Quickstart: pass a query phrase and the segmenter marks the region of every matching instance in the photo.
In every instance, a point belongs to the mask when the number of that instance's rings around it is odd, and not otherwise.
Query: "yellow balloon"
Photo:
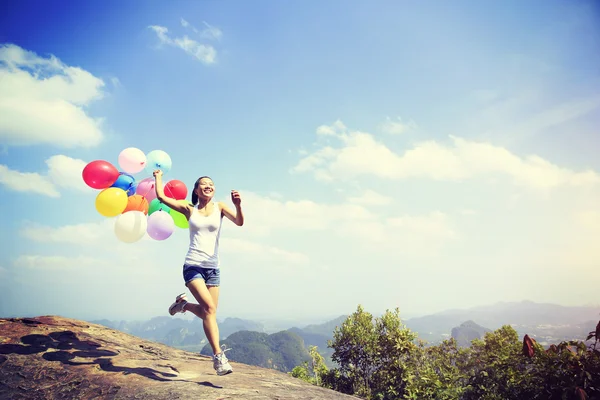
[[[115,187],[110,187],[103,190],[97,195],[95,204],[98,212],[105,217],[113,217],[122,213],[128,205],[128,199],[127,192],[122,189]]]

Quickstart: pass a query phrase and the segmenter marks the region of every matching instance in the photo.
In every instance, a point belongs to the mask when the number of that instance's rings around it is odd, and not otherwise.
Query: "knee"
[[[205,316],[215,316],[216,314],[216,307],[212,304],[208,304],[203,306],[203,311]]]

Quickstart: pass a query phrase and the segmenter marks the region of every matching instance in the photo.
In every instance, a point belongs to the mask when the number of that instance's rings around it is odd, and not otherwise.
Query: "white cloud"
[[[89,187],[84,182],[82,178],[82,173],[87,163],[80,159],[76,159],[63,155],[55,155],[46,160],[46,164],[48,165],[48,179],[58,186],[68,188],[76,189],[82,191],[89,191]]]
[[[393,120],[389,117],[386,117],[386,121],[380,125],[380,130],[386,133],[394,135],[401,134],[417,128],[416,122],[412,121],[407,122],[403,122],[401,118],[397,116],[397,120]]]
[[[451,238],[455,236],[455,232],[448,226],[448,217],[443,213],[439,211],[435,211],[428,214],[430,215],[418,216],[409,215],[405,216],[388,218],[387,222],[392,229],[402,229],[412,234],[414,233],[425,234],[431,237],[446,237]]]
[[[395,153],[368,133],[350,131],[338,121],[332,127],[322,126],[317,129],[317,135],[337,138],[341,145],[337,147],[325,145],[301,159],[291,172],[312,172],[316,178],[321,180],[346,179],[370,175],[393,180],[412,178],[419,178],[448,181],[461,181],[474,178],[486,178],[500,176],[511,178],[514,184],[537,189],[546,189],[564,186],[585,186],[600,184],[600,175],[593,170],[575,171],[557,166],[536,155],[520,157],[501,147],[488,143],[471,141],[450,135],[451,145],[445,145],[431,140],[418,143],[401,154]]]
[[[348,202],[361,205],[368,206],[382,206],[386,205],[391,204],[393,199],[389,196],[385,196],[372,190],[368,189],[363,192],[361,196],[352,197],[348,198]]]
[[[8,188],[15,191],[22,192],[30,192],[45,195],[51,197],[60,197],[60,194],[57,190],[54,184],[50,182],[47,178],[36,173],[26,173],[12,170],[4,165],[0,165],[0,182]]]
[[[204,26],[206,27],[200,32],[201,37],[208,39],[219,40],[222,36],[222,31],[218,28],[211,25],[203,21]]]
[[[258,242],[232,238],[223,239],[223,251],[235,253],[240,253],[252,257],[253,261],[275,261],[280,267],[293,266],[300,266],[309,264],[309,257],[305,254],[286,250]]]
[[[85,246],[93,246],[108,240],[110,234],[112,234],[112,230],[114,223],[114,219],[107,219],[100,223],[86,223],[56,227],[56,228],[35,223],[24,223],[19,233],[25,238],[36,242],[47,243],[64,243]]]
[[[61,256],[26,255],[21,255],[14,262],[14,266],[18,268],[26,268],[36,270],[55,270],[53,271],[76,269],[103,265],[101,261],[95,258],[82,256],[75,257]]]
[[[209,24],[204,21],[202,22],[205,27],[202,31],[199,30],[183,18],[180,19],[181,25],[185,28],[190,29],[201,37],[205,39],[214,40],[219,40],[222,36],[222,31],[218,28]]]
[[[478,213],[476,210],[468,209],[461,209],[459,212],[460,214],[468,216],[475,215],[479,214]]]
[[[45,175],[34,172],[22,172],[10,169],[7,165],[0,165],[0,183],[6,186],[8,189],[21,192],[29,192],[36,193],[52,197],[60,197],[59,187],[61,187],[83,191],[89,190],[81,178],[83,169],[86,165],[85,161],[78,159],[74,159],[64,155],[55,155],[46,160],[48,169]]]
[[[104,82],[90,73],[78,67],[67,66],[54,56],[44,58],[15,45],[0,45],[0,138],[5,144],[18,146],[42,144],[65,147],[92,147],[100,143],[103,137],[101,129],[102,120],[88,115],[84,108],[95,100],[102,98]]]
[[[454,228],[452,218],[439,211],[419,214],[409,214],[384,206],[389,205],[390,198],[371,191],[365,192],[364,196],[349,199],[345,202],[328,204],[305,200],[292,201],[260,195],[252,192],[240,191],[243,197],[246,220],[242,231],[238,230],[227,232],[235,237],[241,236],[254,238],[256,242],[268,246],[270,242],[288,234],[302,238],[301,243],[294,239],[289,239],[285,242],[290,251],[303,253],[311,241],[320,245],[325,241],[334,245],[353,246],[365,250],[386,252],[395,247],[400,240],[404,244],[400,252],[417,258],[435,255],[438,248],[446,243],[459,237]],[[308,256],[313,260],[313,256],[308,252]],[[372,207],[376,203],[380,207]]]
[[[166,27],[158,26],[149,26],[149,28],[155,32],[161,44],[163,44],[179,48],[181,49],[204,64],[212,64],[216,63],[217,52],[213,46],[202,44],[185,35],[178,37],[170,38],[168,29]]]
[[[600,96],[595,96],[562,102],[554,105],[525,119],[513,129],[513,136],[521,140],[553,127],[558,126],[577,119],[600,107]]]

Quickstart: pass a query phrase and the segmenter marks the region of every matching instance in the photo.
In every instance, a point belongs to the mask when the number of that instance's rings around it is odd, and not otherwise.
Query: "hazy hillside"
[[[547,342],[554,342],[570,338],[581,338],[581,332],[600,318],[600,307],[571,307],[527,301],[521,302],[501,303],[473,308],[456,310],[449,310],[434,314],[405,320],[404,323],[412,330],[418,332],[420,337],[433,343],[448,338],[453,328],[459,325],[464,321],[470,320],[493,331],[506,324],[512,325],[520,335],[529,334],[530,336],[542,338]]]
[[[165,317],[154,317],[147,321],[111,321],[106,319],[93,321],[89,321],[95,323],[130,334],[145,339],[179,348],[183,348],[190,351],[200,351],[206,340],[201,320],[197,318],[190,320],[185,320],[181,318]],[[226,318],[222,321],[219,321],[220,334],[222,338],[225,338],[233,333],[243,330],[250,330],[262,332],[264,329],[261,323],[253,321],[237,318]]]
[[[331,358],[334,349],[328,348],[328,341],[332,339],[335,328],[341,325],[347,317],[347,315],[342,315],[330,321],[325,322],[321,324],[311,324],[302,328],[294,327],[287,330],[300,336],[303,340],[306,346],[317,346],[320,354],[324,357],[326,365],[331,368],[335,365]]]
[[[291,371],[294,367],[310,359],[309,355],[302,338],[292,332],[286,331],[270,334],[260,332],[246,331],[240,331],[230,335],[227,339],[221,340],[221,343],[232,349],[226,353],[230,360],[239,362],[250,365],[276,369],[280,371],[287,372]],[[212,349],[208,343],[202,349],[201,354],[208,355],[212,355]]]
[[[451,337],[455,339],[460,347],[470,347],[472,340],[477,339],[483,338],[486,332],[491,332],[491,330],[481,326],[472,321],[466,321],[459,326],[452,329],[451,333]]]
[[[449,310],[430,315],[403,320],[407,327],[418,333],[420,338],[434,344],[451,337],[455,329],[454,336],[460,339],[462,345],[467,345],[471,339],[485,330],[494,330],[505,324],[512,324],[520,335],[528,334],[544,345],[565,340],[586,338],[588,332],[593,331],[600,315],[600,307],[568,307],[524,301],[511,303],[502,303],[460,310]],[[157,317],[147,321],[120,321],[100,320],[94,322],[102,325],[143,338],[190,351],[199,352],[206,346],[206,340],[200,319],[187,320],[170,317]],[[347,316],[343,315],[320,324],[310,324],[300,327],[289,320],[290,324],[286,328],[284,321],[269,321],[269,327],[282,326],[281,330],[277,332],[288,331],[301,339],[305,347],[316,345],[329,367],[334,366],[331,357],[333,350],[327,347],[327,342],[332,339],[335,327],[341,325]],[[219,325],[222,340],[240,331],[252,331],[266,334],[266,329],[262,322],[238,318],[225,318]],[[268,364],[269,359],[273,360],[272,349],[263,341],[258,340],[244,350],[247,354],[242,356],[251,359],[258,360],[256,365]],[[469,331],[469,326],[461,326],[465,321],[469,321],[476,331]],[[281,359],[275,363],[285,364]]]

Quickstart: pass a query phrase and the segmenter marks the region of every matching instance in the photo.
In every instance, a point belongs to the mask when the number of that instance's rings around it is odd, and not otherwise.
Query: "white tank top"
[[[220,234],[222,223],[222,214],[218,205],[213,202],[213,210],[211,214],[207,216],[201,215],[195,207],[189,219],[189,228],[190,242],[188,251],[185,260],[186,265],[203,267],[204,268],[218,268],[220,264],[218,252]]]

